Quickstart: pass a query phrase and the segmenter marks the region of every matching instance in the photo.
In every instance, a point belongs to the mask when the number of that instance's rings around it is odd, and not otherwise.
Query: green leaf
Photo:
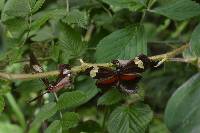
[[[5,84],[3,85],[1,85],[0,92],[0,96],[4,95],[9,92],[11,91],[11,87],[9,85]]]
[[[85,28],[87,24],[87,17],[85,12],[82,12],[78,10],[73,10],[69,12],[68,11],[65,17],[63,18],[63,22],[64,22],[70,25],[72,24],[76,24],[80,27]]]
[[[26,125],[24,116],[16,101],[11,93],[6,93],[6,95],[5,95],[8,102],[11,107],[13,112],[14,112],[17,119],[21,125],[21,127],[25,128]]]
[[[137,104],[139,105],[134,105],[129,107],[125,106],[122,106],[117,108],[113,111],[109,117],[108,124],[108,129],[109,133],[145,133],[145,131],[149,123],[152,119],[153,115],[153,113],[148,105],[142,104]]]
[[[4,109],[5,104],[4,99],[4,97],[2,96],[0,96],[0,115],[1,113]]]
[[[28,23],[24,20],[26,19],[19,17],[15,17],[17,18],[10,19],[4,22],[5,26],[6,24],[7,32],[9,32],[10,39],[11,38],[15,38],[17,39],[23,35],[28,28]]]
[[[37,13],[36,15],[40,16],[39,17],[33,21],[32,26],[31,24],[31,29],[38,29],[44,25],[49,19],[59,19],[64,17],[65,15],[65,9],[52,9],[54,10],[43,11],[45,12],[40,12],[39,15]]]
[[[37,1],[34,6],[31,12],[34,13],[38,11],[42,6],[44,4],[45,0],[37,0]]]
[[[199,57],[200,55],[200,24],[198,24],[194,30],[191,37],[190,43],[189,43],[191,48],[191,52],[195,54],[194,55]]]
[[[71,128],[76,127],[79,121],[79,119],[80,119],[78,114],[74,112],[66,112],[63,116],[62,121],[61,121],[63,129],[67,129]]]
[[[40,42],[41,41],[50,40],[54,38],[53,32],[51,28],[47,26],[44,27],[37,32],[36,35],[31,38],[31,40]]]
[[[174,133],[179,133],[200,132],[199,123],[200,125],[200,111],[199,113],[200,107],[199,103],[200,99],[200,81],[199,83],[200,77],[200,72],[192,77],[177,89],[169,100],[165,111],[165,122],[170,130]]]
[[[115,11],[118,10],[125,8],[128,8],[130,10],[135,11],[139,9],[144,6],[145,6],[145,0],[102,0],[105,2],[110,5],[111,5],[111,6]]]
[[[133,58],[138,55],[142,53],[145,54],[147,54],[147,42],[143,26],[137,26],[139,25],[135,26],[130,26],[126,28],[122,29],[121,29],[112,33],[101,40],[97,46],[96,53],[96,55],[95,56],[98,62],[109,62],[114,59],[128,59]]]
[[[100,124],[93,120],[89,120],[79,123],[79,125],[75,128],[70,129],[71,132],[74,133],[103,133]]]
[[[3,8],[5,3],[5,0],[0,0],[0,10],[1,12]]]
[[[78,83],[75,84],[75,89],[80,91],[84,93],[86,96],[86,97],[82,102],[82,103],[86,103],[87,102],[95,96],[99,91],[99,90],[96,86],[95,81],[92,79],[87,77],[87,78],[83,80],[78,82]]]
[[[61,122],[58,120],[54,120],[56,121],[53,121],[50,125],[45,131],[45,133],[62,133],[62,129]]]
[[[122,101],[122,96],[120,92],[116,89],[111,89],[113,90],[110,90],[104,94],[99,98],[97,103],[99,104],[97,105],[112,105],[118,103],[121,99]]]
[[[200,4],[199,4],[192,0],[171,0],[165,4],[163,4],[163,5],[152,10],[154,12],[158,14],[163,15],[170,18],[170,19],[179,20],[183,20],[188,19],[195,16],[200,15]]]
[[[18,125],[2,122],[0,122],[0,133],[23,133],[22,127],[21,129]]]
[[[59,97],[57,104],[58,109],[73,108],[78,106],[82,104],[85,99],[87,98],[85,94],[83,92],[79,91],[74,91],[72,92],[66,92],[64,93],[60,96]]]
[[[151,123],[149,127],[149,133],[170,133],[170,132],[166,126],[165,123],[164,123],[160,120],[158,119],[154,119]]]
[[[5,5],[4,10],[5,13],[10,16],[19,16],[23,17],[27,16],[30,12],[29,0],[8,0]]]
[[[31,128],[30,133],[34,133],[36,129],[37,130],[38,129],[43,121],[49,118],[55,114],[57,112],[56,103],[52,103],[54,102],[50,103],[44,105],[36,116],[34,120],[31,125]]]
[[[61,25],[61,32],[59,38],[59,44],[60,44],[64,47],[62,48],[63,52],[64,52],[68,54],[68,56],[72,56],[70,57],[75,58],[82,56],[84,54],[87,47],[87,46],[83,41],[82,43],[81,36],[81,35],[69,26],[65,25]]]

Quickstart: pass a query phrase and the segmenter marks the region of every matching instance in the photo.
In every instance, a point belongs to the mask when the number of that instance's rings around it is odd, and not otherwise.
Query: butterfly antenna
[[[29,101],[27,102],[30,103],[40,98],[44,95],[48,93],[48,91],[45,91],[45,92],[36,97]]]

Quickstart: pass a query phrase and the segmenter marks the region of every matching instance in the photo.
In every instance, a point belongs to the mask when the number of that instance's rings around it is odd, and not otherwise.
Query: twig
[[[57,76],[59,73],[59,71],[57,70],[53,71],[41,73],[29,74],[15,74],[0,72],[0,79],[7,80],[28,80],[41,78],[46,77]],[[170,52],[164,54],[153,56],[150,57],[151,60],[158,61],[165,59],[168,59],[174,57],[179,54],[183,52],[183,51],[189,47],[188,43]],[[105,67],[113,67],[113,64],[111,63],[96,64],[86,63],[81,60],[81,64],[80,66],[76,66],[72,67],[71,72],[75,74],[85,71],[87,68],[94,67],[102,66]]]
[[[165,58],[171,58],[181,53],[186,49],[190,47],[189,46],[187,43],[186,45],[184,45],[170,52],[163,54],[149,57],[151,58],[149,59],[156,61],[157,60],[161,60]]]

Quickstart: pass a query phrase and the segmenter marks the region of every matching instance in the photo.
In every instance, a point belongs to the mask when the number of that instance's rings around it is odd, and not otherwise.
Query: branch
[[[15,74],[0,72],[0,79],[7,80],[28,80],[41,78],[46,77],[56,76],[59,75],[59,71],[57,70],[53,71],[41,73],[29,74]],[[174,57],[179,54],[183,52],[183,51],[189,47],[188,43],[170,52],[164,54],[153,56],[150,57],[151,60],[157,61],[165,59],[168,59]],[[81,60],[80,59],[81,64],[80,66],[76,66],[72,67],[71,72],[75,74],[85,71],[87,68],[100,66],[107,67],[111,67],[114,65],[111,63],[96,64],[86,63]]]

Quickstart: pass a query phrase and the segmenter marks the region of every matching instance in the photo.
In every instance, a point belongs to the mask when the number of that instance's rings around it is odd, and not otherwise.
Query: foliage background
[[[43,99],[27,105],[28,101],[45,89],[43,85],[39,79],[24,81],[18,80],[10,81],[0,80],[0,133],[36,133],[40,132],[49,133],[77,133],[81,132],[94,133],[140,133],[144,132],[155,133],[187,133],[191,132],[196,133],[200,132],[199,126],[200,122],[199,104],[200,86],[199,82],[200,78],[198,71],[199,67],[200,45],[200,24],[198,26],[200,13],[200,2],[193,0],[55,0],[0,0],[1,22],[0,34],[1,36],[0,68],[2,72],[17,73],[24,73],[28,71],[26,65],[28,64],[27,49],[32,49],[36,54],[42,65],[46,71],[56,70],[58,65],[64,63],[68,63],[73,66],[81,64],[77,59],[82,59],[87,62],[96,63],[109,62],[113,59],[131,59],[142,53],[149,55],[158,55],[177,48],[185,44],[189,44],[189,48],[181,54],[177,56],[176,60],[165,62],[163,67],[156,70],[150,70],[144,73],[142,81],[138,84],[139,92],[136,94],[128,95],[122,94],[117,88],[109,88],[106,90],[101,90],[95,86],[95,81],[86,76],[77,76],[71,89],[66,89],[58,92],[58,99],[57,103],[53,94],[45,95]]]

